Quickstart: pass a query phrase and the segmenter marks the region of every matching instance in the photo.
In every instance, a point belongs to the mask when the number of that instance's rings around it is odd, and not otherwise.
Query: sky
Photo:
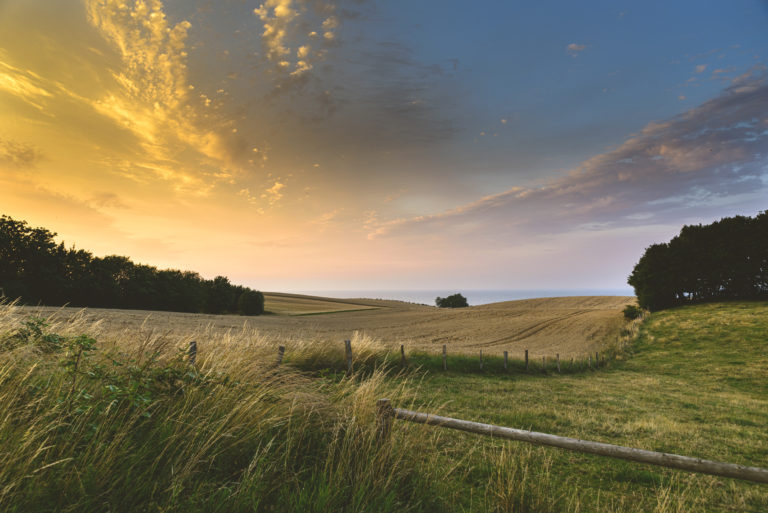
[[[100,256],[118,253],[157,267],[199,271],[206,278],[226,274],[233,282],[268,291],[383,289],[603,289],[627,287],[626,278],[648,245],[669,240],[685,224],[705,224],[726,216],[758,214],[768,203],[768,0],[544,2],[415,0],[0,0],[0,213],[55,231],[59,239]]]

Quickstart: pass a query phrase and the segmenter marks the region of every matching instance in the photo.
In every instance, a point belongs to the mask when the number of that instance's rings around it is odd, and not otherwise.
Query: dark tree
[[[203,280],[197,273],[174,270],[160,270],[151,266],[136,264],[126,257],[118,256],[95,257],[87,251],[67,248],[63,242],[58,244],[53,240],[56,234],[43,228],[33,228],[23,221],[17,221],[7,216],[0,216],[0,294],[27,304],[69,305],[90,307],[125,308],[190,312],[223,313],[241,310],[237,299],[246,296],[245,305],[249,315],[263,313],[263,294],[245,287],[232,285],[226,277],[220,276],[212,280]]]
[[[467,302],[466,298],[459,293],[443,298],[439,297],[436,298],[436,305],[441,308],[456,308],[467,307],[469,306]]]
[[[264,297],[261,292],[248,289],[241,293],[238,299],[238,309],[241,315],[259,315],[264,313]]]
[[[219,314],[227,312],[232,312],[236,311],[236,306],[237,296],[227,277],[217,276],[213,280],[206,282],[208,293],[206,310],[208,313]]]
[[[707,301],[727,299],[752,299],[768,297],[768,214],[763,212],[754,218],[739,216],[722,219],[709,225],[684,226],[678,235],[669,242],[648,247],[628,278],[628,283],[633,286],[640,306],[654,311],[689,302]]]

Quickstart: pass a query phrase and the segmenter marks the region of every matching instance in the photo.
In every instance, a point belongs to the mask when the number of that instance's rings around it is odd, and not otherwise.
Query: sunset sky
[[[150,265],[199,271],[206,279],[222,273],[235,282],[264,290],[472,288],[621,288],[646,245],[667,240],[685,224],[708,223],[727,215],[753,215],[768,208],[768,4],[765,0],[699,1],[630,1],[272,0],[0,0],[0,213],[56,231],[60,239],[98,255],[119,254]]]

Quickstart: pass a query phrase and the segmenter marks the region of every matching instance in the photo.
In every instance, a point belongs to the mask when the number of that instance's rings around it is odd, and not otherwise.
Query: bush
[[[469,306],[467,302],[466,298],[459,293],[443,298],[439,297],[436,298],[436,305],[441,308],[454,308],[467,307]]]
[[[637,318],[641,317],[642,313],[642,309],[634,305],[627,305],[623,310],[624,317],[629,320],[637,319]]]
[[[264,313],[264,295],[259,291],[249,290],[243,292],[239,297],[237,303],[239,311],[241,315],[259,315]]]

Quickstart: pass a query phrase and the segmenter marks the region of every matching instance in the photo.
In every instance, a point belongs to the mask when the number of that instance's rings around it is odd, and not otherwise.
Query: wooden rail
[[[377,403],[379,418],[379,433],[383,438],[389,435],[393,418],[412,422],[449,428],[494,437],[527,442],[538,445],[544,445],[615,458],[661,466],[761,483],[768,483],[768,469],[738,465],[673,454],[663,453],[597,442],[588,441],[549,434],[479,423],[392,407],[389,399],[379,399]]]

